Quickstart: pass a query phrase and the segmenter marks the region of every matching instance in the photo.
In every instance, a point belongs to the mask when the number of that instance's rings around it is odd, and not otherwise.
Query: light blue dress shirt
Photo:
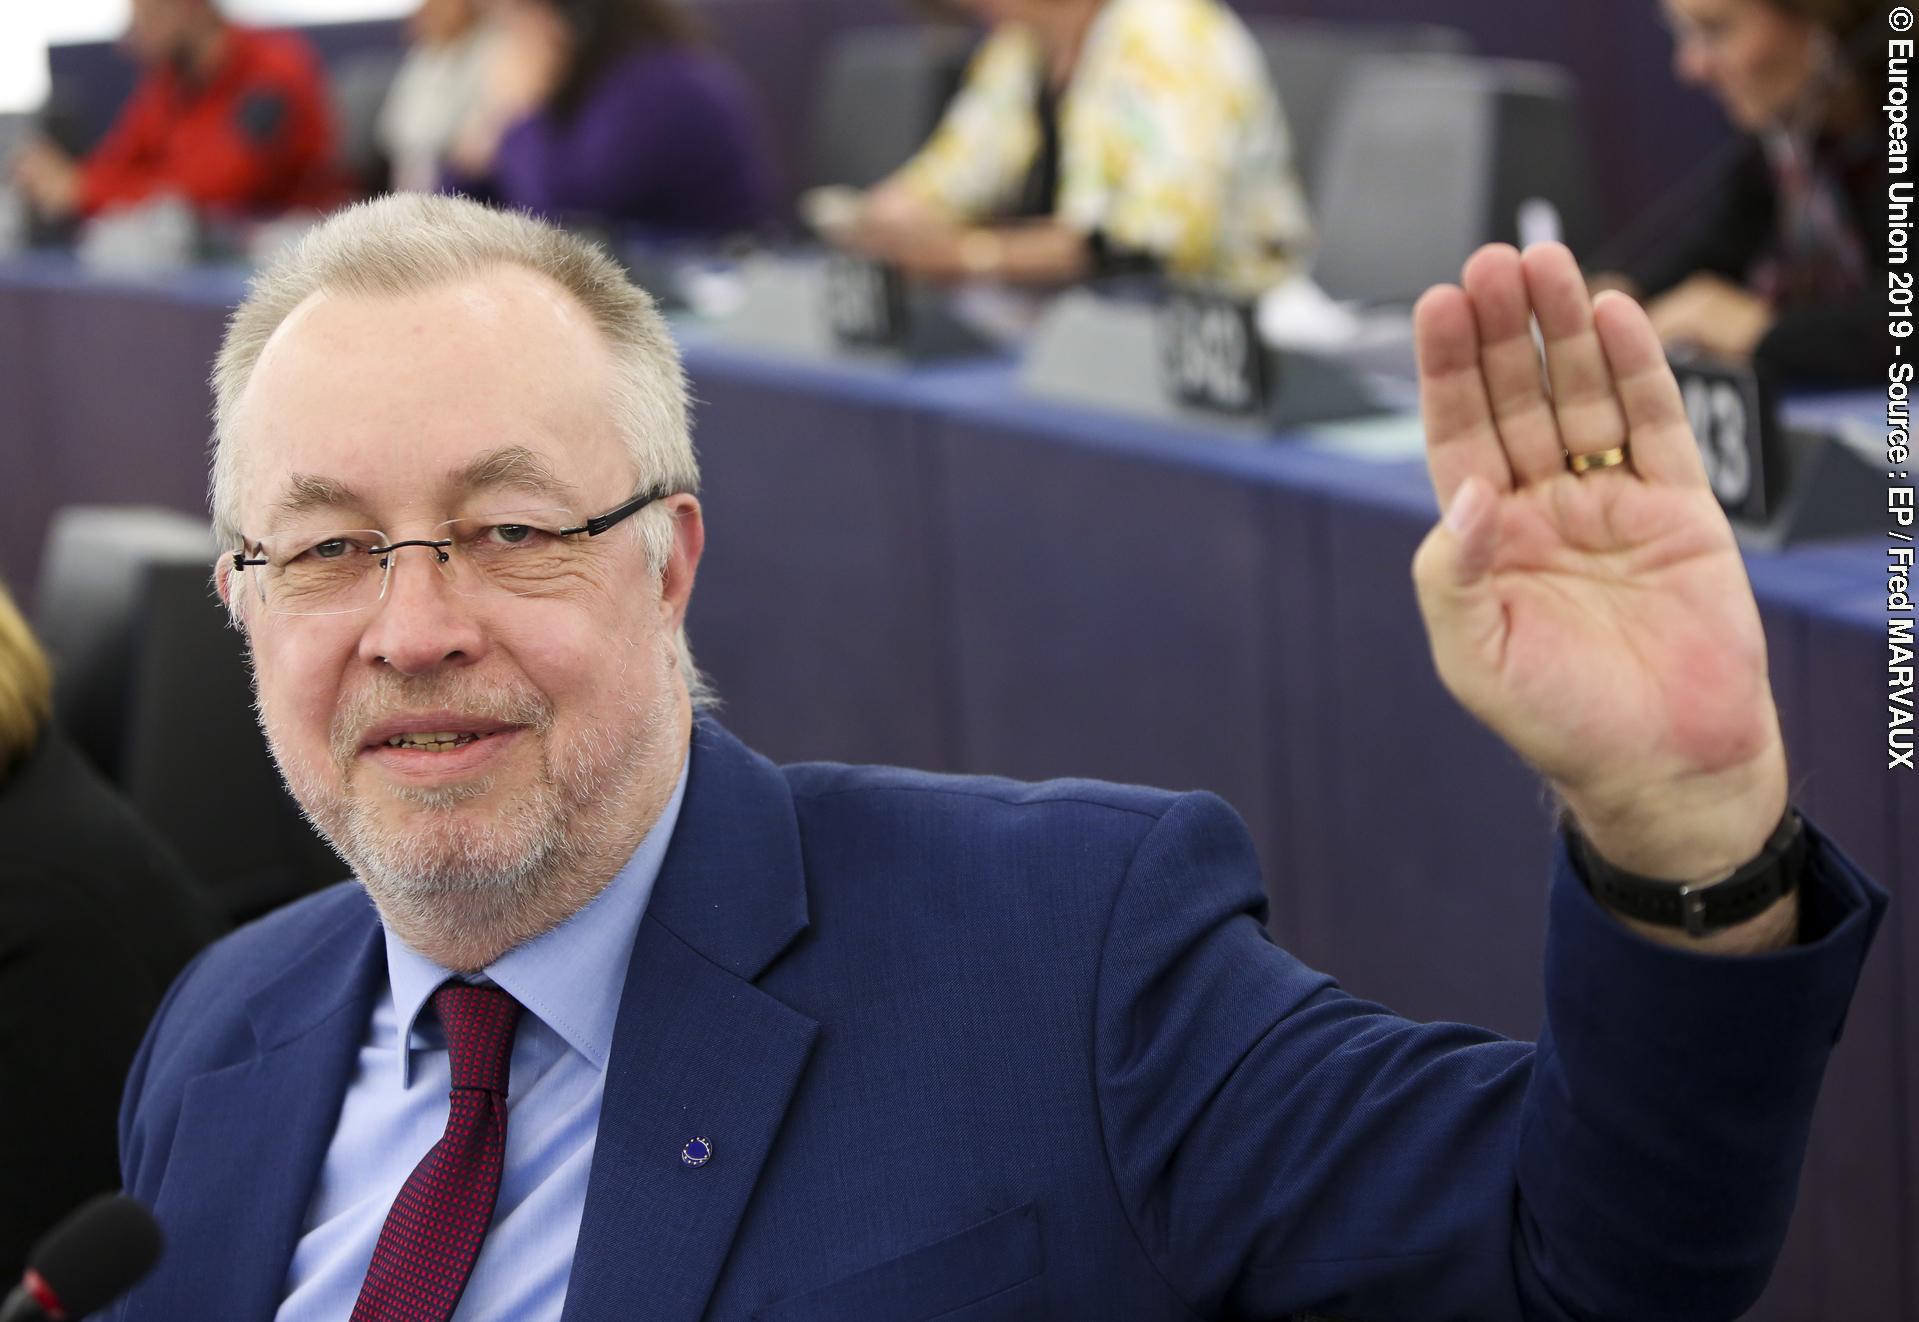
[[[562,1311],[585,1199],[614,1027],[636,935],[680,811],[687,779],[683,761],[679,783],[659,820],[615,878],[592,903],[561,926],[506,953],[483,972],[524,1006],[512,1053],[503,1177],[492,1223],[455,1316],[464,1322],[557,1322]],[[278,1322],[341,1322],[350,1316],[388,1211],[410,1172],[443,1134],[449,1107],[450,1071],[444,1037],[434,1016],[420,1017],[434,991],[452,974],[385,933],[389,980],[373,1011],[288,1272]]]

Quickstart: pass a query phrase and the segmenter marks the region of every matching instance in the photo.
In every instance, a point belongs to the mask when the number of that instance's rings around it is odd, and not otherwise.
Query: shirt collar
[[[633,945],[678,818],[687,783],[688,761],[683,757],[678,782],[660,817],[622,868],[594,900],[559,926],[506,952],[474,978],[500,986],[597,1069],[604,1072]],[[401,1088],[409,1086],[414,1026],[435,989],[455,974],[409,947],[388,928],[384,933],[390,991],[399,1027]]]

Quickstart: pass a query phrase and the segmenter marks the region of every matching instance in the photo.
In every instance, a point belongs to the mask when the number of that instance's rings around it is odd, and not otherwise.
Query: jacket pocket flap
[[[943,1239],[807,1293],[781,1300],[754,1314],[755,1322],[822,1322],[830,1318],[884,1318],[892,1322],[922,1322],[1012,1288],[1041,1274],[1043,1261],[1036,1204],[1029,1202]]]

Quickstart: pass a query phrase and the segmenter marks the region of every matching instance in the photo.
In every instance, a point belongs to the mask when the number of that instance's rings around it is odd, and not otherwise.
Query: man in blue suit
[[[1074,781],[1037,785],[840,766],[773,767],[707,719],[681,626],[704,539],[676,354],[650,304],[605,257],[540,224],[450,199],[389,198],[343,213],[255,287],[232,323],[217,370],[219,584],[253,651],[262,724],[290,787],[358,876],[212,947],[170,992],[129,1079],[122,1130],[126,1183],[163,1221],[168,1255],[121,1309],[126,1318],[929,1320],[1273,1318],[1299,1312],[1410,1319],[1727,1318],[1758,1294],[1785,1228],[1815,1092],[1885,897],[1791,810],[1756,609],[1649,324],[1627,299],[1590,300],[1565,249],[1487,249],[1417,311],[1431,466],[1443,513],[1415,567],[1436,661],[1451,690],[1549,779],[1570,813],[1552,884],[1545,1035],[1537,1046],[1395,1017],[1299,964],[1266,938],[1257,865],[1238,819],[1217,799]]]

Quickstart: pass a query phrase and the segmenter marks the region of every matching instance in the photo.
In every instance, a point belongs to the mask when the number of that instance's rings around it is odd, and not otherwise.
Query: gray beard
[[[551,747],[553,716],[544,699],[531,691],[478,689],[438,675],[417,680],[386,675],[336,713],[330,740],[340,790],[280,746],[256,697],[256,712],[276,763],[309,822],[356,872],[389,928],[416,949],[452,967],[481,967],[502,951],[557,926],[596,898],[659,815],[677,777],[680,761],[665,748],[674,728],[677,669],[669,657],[650,704],[638,700],[624,681],[613,686],[615,711],[592,723],[563,750]],[[484,815],[461,809],[495,787],[491,776],[449,787],[351,787],[361,733],[387,712],[409,707],[449,709],[522,727],[541,744],[540,763],[533,781],[518,798]],[[401,824],[387,819],[376,796],[401,800],[415,808]]]

